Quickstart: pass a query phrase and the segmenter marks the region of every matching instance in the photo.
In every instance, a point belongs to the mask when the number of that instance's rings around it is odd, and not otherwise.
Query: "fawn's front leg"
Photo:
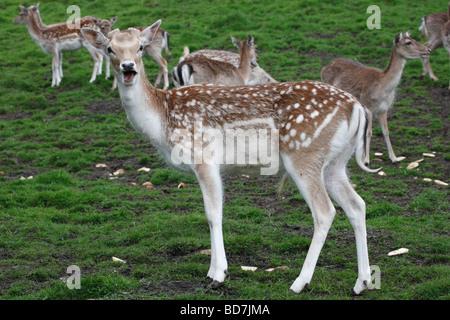
[[[222,285],[225,279],[227,272],[227,263],[224,246],[222,227],[222,212],[223,194],[221,177],[218,165],[201,164],[196,167],[195,171],[203,194],[205,210],[210,230],[211,242],[211,262],[207,277],[213,280],[210,285],[212,288],[216,288]]]

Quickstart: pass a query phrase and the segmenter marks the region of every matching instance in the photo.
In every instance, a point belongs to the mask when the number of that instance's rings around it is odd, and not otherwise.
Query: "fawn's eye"
[[[408,46],[412,44],[413,43],[409,41],[405,43],[407,44],[405,45],[409,45]]]
[[[144,48],[143,45],[140,45],[138,52],[143,51]]]
[[[114,52],[111,48],[110,46],[109,48],[108,46],[107,51],[109,54],[113,54]]]

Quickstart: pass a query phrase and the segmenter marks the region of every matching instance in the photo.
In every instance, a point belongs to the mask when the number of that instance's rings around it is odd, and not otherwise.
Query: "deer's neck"
[[[247,83],[248,78],[249,78],[251,66],[251,62],[249,58],[248,57],[246,52],[241,52],[240,55],[240,63],[238,69],[245,83]]]
[[[37,12],[33,14],[33,19],[38,27],[42,30],[46,28],[47,27],[43,22],[40,16],[40,14],[41,13]]]
[[[40,43],[42,40],[42,34],[45,27],[45,26],[40,19],[40,17],[36,17],[36,14],[32,14],[34,15],[30,18],[26,24],[28,30],[31,36],[36,42]]]
[[[161,101],[156,92],[157,91],[148,81],[143,70],[140,71],[139,81],[134,86],[126,86],[118,80],[118,87],[123,107],[124,107],[127,117],[135,129],[149,139],[155,147],[159,149],[164,146],[163,121],[164,115],[163,104],[160,105]]]
[[[391,58],[387,67],[384,71],[382,75],[381,83],[385,90],[386,91],[394,91],[397,86],[401,78],[402,73],[406,62],[405,58],[397,52],[394,47],[391,54]]]

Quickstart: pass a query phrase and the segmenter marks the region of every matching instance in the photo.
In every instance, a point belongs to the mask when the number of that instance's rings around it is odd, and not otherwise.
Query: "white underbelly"
[[[74,51],[79,49],[82,47],[82,43],[80,39],[78,38],[67,38],[69,39],[64,39],[62,42],[58,43],[58,47],[62,52],[67,51]]]

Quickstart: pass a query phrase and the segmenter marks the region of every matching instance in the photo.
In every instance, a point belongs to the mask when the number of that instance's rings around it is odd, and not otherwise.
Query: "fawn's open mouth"
[[[124,78],[124,82],[132,82],[134,78],[137,74],[137,72],[133,71],[124,71],[123,74]]]

